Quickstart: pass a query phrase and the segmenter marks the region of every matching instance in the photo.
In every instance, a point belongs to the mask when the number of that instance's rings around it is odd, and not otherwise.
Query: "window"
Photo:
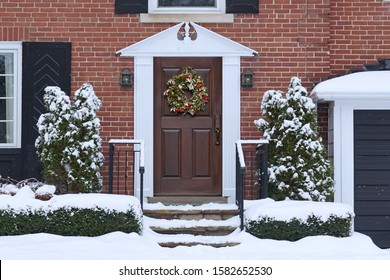
[[[19,148],[21,143],[21,115],[21,49],[22,47],[20,43],[8,43],[0,42],[0,148]]]
[[[149,13],[225,13],[225,0],[149,0]]]

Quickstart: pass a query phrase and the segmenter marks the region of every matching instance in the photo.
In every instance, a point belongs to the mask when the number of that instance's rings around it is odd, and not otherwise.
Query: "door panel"
[[[374,243],[381,248],[390,248],[390,140],[390,110],[354,110],[354,209],[355,213],[354,226],[355,230],[371,237]]]
[[[222,111],[221,72],[221,58],[155,58],[154,75],[154,125],[154,138],[155,142],[154,151],[155,172],[154,173],[155,195],[222,195],[222,140],[218,144],[216,137],[214,119],[216,115],[221,115]],[[181,73],[181,67],[191,66],[201,75],[208,89],[209,99],[203,111],[198,112],[195,116],[172,113],[163,94],[167,82],[172,76]]]
[[[210,140],[212,139],[211,130],[194,130],[193,135],[193,142],[194,150],[193,148],[194,168],[194,177],[206,177],[211,176],[211,165],[210,167],[211,159],[210,160],[211,153]],[[196,152],[204,150],[202,153]]]
[[[163,157],[164,161],[164,170],[163,177],[176,177],[180,176],[180,150],[181,130],[163,130],[163,141],[162,146],[164,149]]]

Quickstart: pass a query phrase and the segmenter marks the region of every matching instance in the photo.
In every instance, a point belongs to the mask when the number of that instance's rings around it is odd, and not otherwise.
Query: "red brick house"
[[[44,86],[57,85],[70,94],[89,81],[104,104],[99,115],[102,125],[103,151],[108,161],[108,140],[113,139],[143,138],[145,142],[145,196],[172,195],[202,195],[225,196],[234,202],[235,194],[235,142],[239,139],[257,139],[261,136],[252,122],[260,116],[260,106],[263,93],[269,89],[285,89],[292,76],[299,76],[309,90],[317,83],[339,75],[348,74],[351,69],[377,63],[377,59],[390,57],[390,2],[385,0],[279,0],[207,0],[203,1],[122,0],[3,0],[0,4],[0,174],[18,179],[40,176],[39,164],[35,155],[36,122],[43,109],[42,100]],[[204,112],[193,118],[181,127],[164,117],[171,116],[162,96],[163,88],[167,79],[179,71],[182,66],[194,66],[203,77],[212,94]],[[191,177],[186,177],[174,182],[164,183],[164,173],[173,176],[183,167],[190,173],[194,170],[201,178],[185,191],[181,186]],[[333,108],[332,100],[326,100],[317,107],[324,140],[328,139],[328,110]],[[254,74],[253,87],[240,87],[240,73],[249,68]],[[127,67],[134,75],[133,87],[120,87],[120,74]],[[344,203],[341,193],[346,187],[336,182],[336,200]],[[195,151],[207,146],[207,157]],[[186,32],[183,22],[191,22],[190,30]],[[191,149],[193,153],[184,153],[184,149]],[[346,202],[354,204],[354,197]],[[102,174],[107,174],[107,163]]]

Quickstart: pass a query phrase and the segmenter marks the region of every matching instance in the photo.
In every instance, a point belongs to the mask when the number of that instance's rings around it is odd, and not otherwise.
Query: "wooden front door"
[[[222,92],[221,88],[222,82],[221,58],[155,58],[154,65],[154,172],[154,195],[159,196],[222,196],[222,122]],[[172,113],[163,93],[166,88],[166,82],[173,76],[181,72],[182,67],[191,66],[203,79],[208,90],[209,98],[204,111],[198,112],[195,116]]]

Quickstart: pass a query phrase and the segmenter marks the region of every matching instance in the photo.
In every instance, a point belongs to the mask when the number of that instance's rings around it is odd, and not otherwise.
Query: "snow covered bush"
[[[318,126],[316,120],[316,110],[315,105],[307,95],[307,90],[301,85],[301,81],[298,77],[293,77],[285,95],[280,91],[271,90],[266,92],[263,97],[261,108],[263,116],[267,119],[259,119],[254,122],[263,133],[265,139],[269,140],[270,145],[269,150],[269,184],[271,197],[280,200],[288,198],[294,200],[326,201],[331,199],[333,195],[334,182],[332,178],[333,169],[330,163],[326,158],[326,151],[323,146],[321,138],[318,132]]]
[[[43,100],[47,113],[41,115],[37,124],[39,134],[36,140],[35,145],[37,149],[37,153],[44,167],[43,172],[43,176],[48,183],[58,186],[67,186],[67,172],[64,165],[68,164],[63,156],[63,153],[68,144],[65,136],[69,126],[71,114],[71,105],[69,97],[58,87],[46,87]]]
[[[90,84],[83,84],[81,88],[75,93],[74,100],[72,107],[72,113],[68,130],[65,136],[68,144],[64,151],[64,156],[67,162],[66,169],[67,167],[68,186],[71,190],[75,190],[83,192],[99,192],[102,188],[102,179],[99,170],[103,163],[104,158],[100,151],[102,142],[99,134],[100,128],[100,121],[96,115],[101,106],[101,102],[95,94]]]
[[[38,233],[42,232],[67,236],[97,236],[117,231],[128,233],[134,232],[139,233],[142,231],[142,211],[139,201],[135,197],[124,195],[94,194],[96,193],[55,195],[49,201],[42,201],[34,198],[34,193],[28,185],[20,189],[14,196],[6,195],[0,195],[0,236],[16,235]],[[43,185],[41,191],[46,193],[51,191],[51,187]]]
[[[291,201],[280,201],[276,202],[271,199],[264,199],[253,203],[245,212],[245,226],[247,231],[258,238],[295,241],[305,237],[312,236],[325,235],[337,237],[346,237],[351,236],[354,213],[352,209],[349,205],[339,203],[325,202]]]
[[[99,192],[102,188],[102,179],[99,170],[103,163],[103,156],[100,151],[102,142],[99,134],[100,128],[100,122],[96,115],[101,106],[101,102],[95,94],[91,85],[86,83],[75,93],[73,104],[71,104],[68,96],[58,87],[48,87],[45,89],[44,102],[47,109],[48,113],[42,115],[37,123],[39,135],[36,141],[36,146],[38,154],[42,161],[44,166],[44,177],[47,183],[53,184],[59,187],[65,187],[68,192]]]

